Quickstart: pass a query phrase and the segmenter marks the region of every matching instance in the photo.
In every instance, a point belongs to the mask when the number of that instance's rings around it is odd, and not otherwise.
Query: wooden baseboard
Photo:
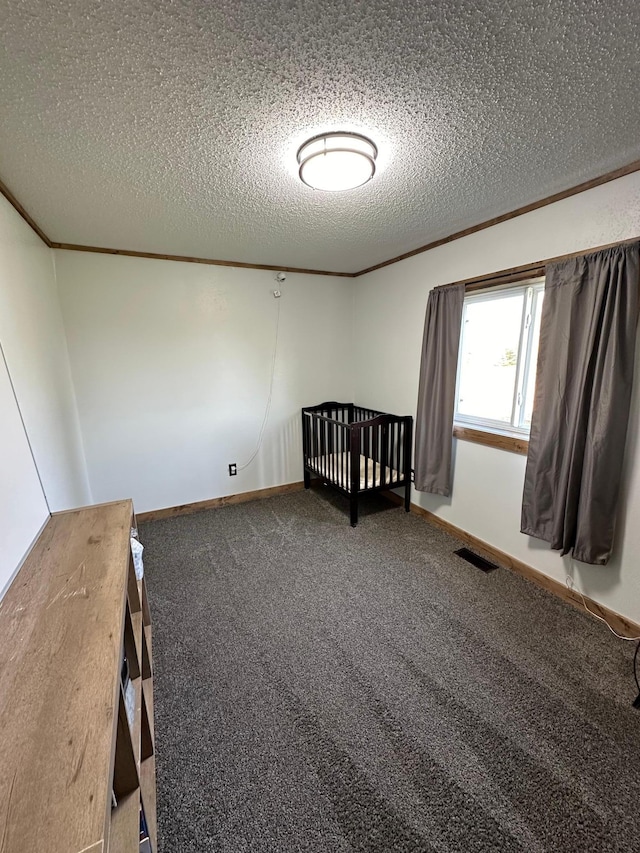
[[[433,526],[464,542],[484,557],[495,562],[527,579],[583,612],[585,608],[582,599],[578,593],[572,591],[564,584],[550,577],[416,504],[411,502],[411,512],[421,517]],[[171,507],[141,513],[136,516],[138,522],[146,522],[190,514],[206,510],[302,491],[304,487],[303,481]],[[597,615],[605,619],[615,631],[625,636],[640,636],[640,624],[635,622],[586,596],[584,598],[592,616]],[[382,494],[397,504],[403,504],[403,498],[392,491],[383,491]]]
[[[287,494],[303,490],[305,484],[301,481],[293,483],[226,496],[182,505],[164,508],[136,514],[137,522],[147,522],[195,513],[201,511],[263,499],[278,495]]]
[[[585,612],[583,600],[577,592],[573,592],[563,583],[546,575],[525,563],[454,525],[412,502],[411,511],[424,519],[430,524],[459,539],[467,544],[481,555],[520,575],[540,587],[552,593],[581,611]],[[602,617],[618,633],[624,636],[635,637],[640,636],[640,625],[626,617],[597,602],[585,595],[584,599],[592,615]]]
[[[56,517],[62,515],[79,512],[89,509],[94,509],[100,507],[107,507],[122,503],[126,501],[132,502],[130,498],[125,498],[112,501],[89,504],[70,508],[65,510],[55,511],[51,513],[51,517]]]

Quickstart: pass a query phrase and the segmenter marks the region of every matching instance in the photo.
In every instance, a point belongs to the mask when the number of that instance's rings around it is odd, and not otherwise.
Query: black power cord
[[[639,640],[634,654],[633,665],[634,677],[635,681],[638,691],[638,695],[633,703],[633,707],[640,710],[640,681],[638,675],[637,665],[638,659],[638,655],[640,651],[640,642]]]

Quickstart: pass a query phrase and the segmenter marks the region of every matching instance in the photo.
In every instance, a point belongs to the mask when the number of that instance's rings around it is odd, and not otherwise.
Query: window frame
[[[461,438],[468,438],[463,434],[477,432],[512,437],[528,443],[530,427],[523,423],[526,400],[526,390],[531,370],[531,358],[534,342],[533,330],[538,302],[545,289],[545,276],[537,276],[518,282],[484,288],[480,291],[466,294],[464,298],[456,378],[454,420],[454,432],[457,427]],[[468,305],[507,297],[520,292],[524,293],[516,360],[516,378],[512,403],[510,423],[494,419],[462,414],[458,410],[466,314]]]

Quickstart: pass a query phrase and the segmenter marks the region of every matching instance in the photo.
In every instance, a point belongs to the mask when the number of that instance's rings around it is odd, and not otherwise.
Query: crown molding
[[[250,263],[226,260],[157,253],[83,245],[51,241],[45,233],[1,180],[0,192],[49,248],[74,251],[115,255],[246,269],[251,269],[350,278],[356,278],[391,265],[525,214],[638,171],[640,171],[640,159],[629,164],[564,190],[452,234],[380,263],[356,272],[344,272]]]
[[[34,220],[2,181],[0,181],[0,192],[40,238],[49,248],[52,248],[52,242],[37,224]]]
[[[511,211],[462,230],[370,267],[363,269],[356,273],[355,277],[361,276],[462,238],[546,206],[640,170],[640,159],[629,164],[600,176]]]
[[[190,263],[246,269],[250,269],[327,276],[354,278],[356,273],[344,272],[250,263],[216,259],[166,254],[64,243],[51,240],[2,181],[0,181],[0,192],[14,208],[18,213],[48,247],[52,249],[57,249],[124,256],[150,259],[176,261]]]
[[[51,242],[50,247],[55,249],[142,258],[237,268],[316,275],[354,278],[357,273],[340,272],[283,266],[260,264],[214,259],[128,250],[55,242]]]

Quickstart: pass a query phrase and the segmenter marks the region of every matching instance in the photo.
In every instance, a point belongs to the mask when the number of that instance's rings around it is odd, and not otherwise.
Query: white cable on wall
[[[31,457],[48,512],[51,514],[51,509],[33,449],[28,431],[26,426],[16,390],[6,357],[4,349],[0,341],[0,358],[5,367],[11,390],[19,416]]]
[[[582,592],[575,585],[573,578],[569,574],[566,577],[566,584],[569,590],[576,593],[581,597],[584,608],[588,613],[605,624],[614,635],[621,640],[634,642],[640,640],[640,636],[632,637],[624,636],[616,632],[605,618],[596,613],[588,607],[586,600]]]
[[[273,294],[277,302],[277,309],[275,339],[272,361],[268,397],[256,447],[249,459],[243,465],[237,465],[237,471],[245,470],[254,461],[260,450],[264,439],[264,435],[270,412],[272,402],[274,381],[278,346],[280,317],[281,301],[281,296],[280,291],[276,290]],[[285,279],[278,278],[279,282]]]

